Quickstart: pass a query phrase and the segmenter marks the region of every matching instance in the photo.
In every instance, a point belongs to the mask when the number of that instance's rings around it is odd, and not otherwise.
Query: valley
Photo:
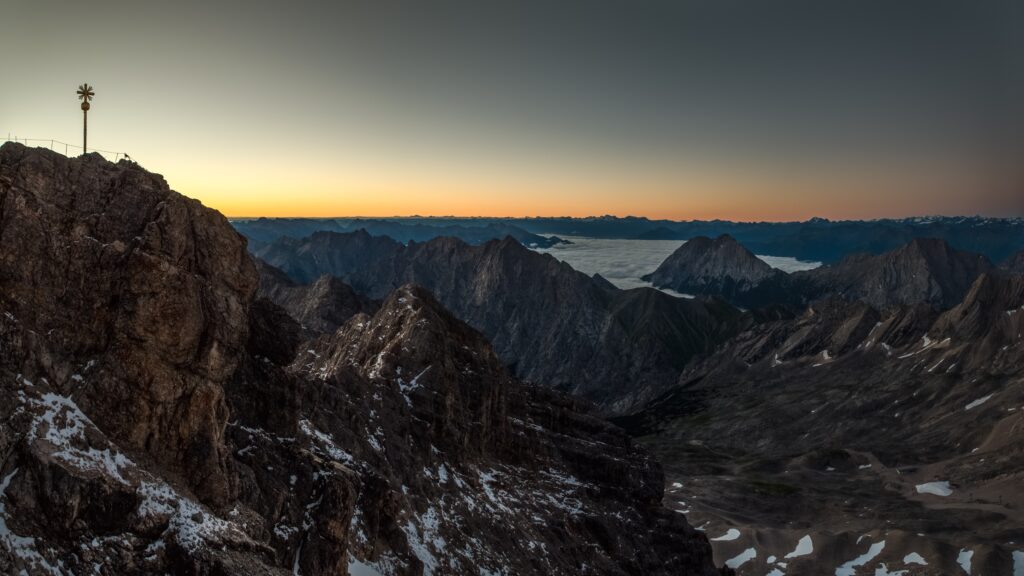
[[[624,428],[665,465],[665,504],[707,535],[717,560],[741,574],[1011,574],[1024,539],[1020,485],[1024,477],[1024,307],[1024,281],[1010,269],[937,241],[921,240],[876,257],[856,256],[819,268],[796,263],[779,271],[729,238],[723,243],[683,243],[696,262],[681,265],[674,287],[695,292],[683,300],[711,303],[722,297],[744,306],[724,339],[690,358],[672,385],[634,405],[606,404],[612,422]],[[591,275],[603,271],[628,286],[637,286],[638,270],[661,256],[669,266],[674,256],[661,241],[598,241],[568,236],[572,243],[540,251],[578,262]],[[496,303],[518,291],[503,284],[487,300]],[[741,288],[743,265],[759,271],[755,281]],[[444,301],[450,283],[428,282]],[[520,264],[526,277],[537,278],[529,257]],[[650,293],[650,288],[637,287],[621,293]]]

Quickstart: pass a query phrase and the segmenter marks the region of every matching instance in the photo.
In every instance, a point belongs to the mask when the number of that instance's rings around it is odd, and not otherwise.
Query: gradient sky
[[[677,219],[779,220],[811,217],[862,218],[932,214],[1024,215],[1024,4],[1018,0],[763,0],[412,2],[381,0],[321,2],[191,2],[4,0],[0,22],[4,85],[0,93],[0,132],[80,143],[81,116],[74,90],[87,81],[97,90],[90,117],[90,146],[128,152],[146,168],[164,174],[173,188],[233,216],[438,215],[504,216],[628,214]]]

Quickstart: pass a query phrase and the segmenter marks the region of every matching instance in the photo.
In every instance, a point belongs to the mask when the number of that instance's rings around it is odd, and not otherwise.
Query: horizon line
[[[377,216],[355,215],[311,216],[284,216],[256,215],[236,216],[221,213],[229,220],[274,219],[317,220],[343,219],[348,220],[428,219],[465,220],[574,220],[625,219],[644,220],[654,223],[659,222],[684,223],[703,222],[726,222],[740,224],[799,224],[820,221],[833,223],[854,222],[867,222],[944,219],[1024,220],[1024,214],[1013,216],[991,216],[980,214],[967,215],[963,214],[928,214],[905,216],[890,216],[871,218],[832,218],[816,216],[800,220],[736,220],[725,218],[695,219],[683,220],[668,218],[653,218],[646,216],[628,215],[624,216],[610,215],[571,216],[567,215],[551,216],[502,216],[480,215],[467,216],[447,215],[422,215],[418,214]]]

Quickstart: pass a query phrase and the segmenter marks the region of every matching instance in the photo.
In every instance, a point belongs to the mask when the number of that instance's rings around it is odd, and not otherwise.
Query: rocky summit
[[[326,280],[310,289],[261,283],[244,241],[221,215],[169,189],[163,179],[128,161],[111,164],[95,154],[69,159],[49,151],[7,143],[0,153],[0,572],[26,574],[352,574],[363,575],[496,574],[731,574],[714,566],[709,540],[680,514],[662,507],[662,467],[618,428],[595,416],[580,400],[516,380],[480,333],[458,320],[421,287],[400,285],[376,301],[352,297],[339,282]]]
[[[731,301],[743,304],[748,303],[745,295],[771,278],[785,275],[781,271],[774,269],[751,252],[729,235],[723,235],[713,239],[703,236],[692,238],[677,249],[652,273],[642,277],[657,286],[668,288],[686,294],[719,295]]]

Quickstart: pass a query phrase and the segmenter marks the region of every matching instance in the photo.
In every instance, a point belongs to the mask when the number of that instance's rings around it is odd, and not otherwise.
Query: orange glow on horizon
[[[327,174],[304,182],[267,177],[257,189],[224,179],[171,178],[171,187],[233,218],[270,217],[350,218],[355,217],[380,218],[413,216],[515,218],[544,217],[633,216],[667,220],[800,221],[819,216],[835,220],[922,216],[918,199],[923,193],[935,197],[935,208],[923,214],[976,215],[971,193],[962,192],[978,186],[971,179],[935,170],[926,178],[903,178],[891,174],[869,180],[838,177],[833,173],[807,174],[800,178],[772,179],[756,175],[723,177],[712,173],[700,178],[694,174],[688,181],[639,182],[633,185],[611,179],[595,184],[575,181],[551,182],[496,180],[489,184],[478,184],[476,179],[438,181],[432,184],[373,178],[369,173],[358,179],[339,180]],[[1011,182],[994,183],[1009,188]]]

